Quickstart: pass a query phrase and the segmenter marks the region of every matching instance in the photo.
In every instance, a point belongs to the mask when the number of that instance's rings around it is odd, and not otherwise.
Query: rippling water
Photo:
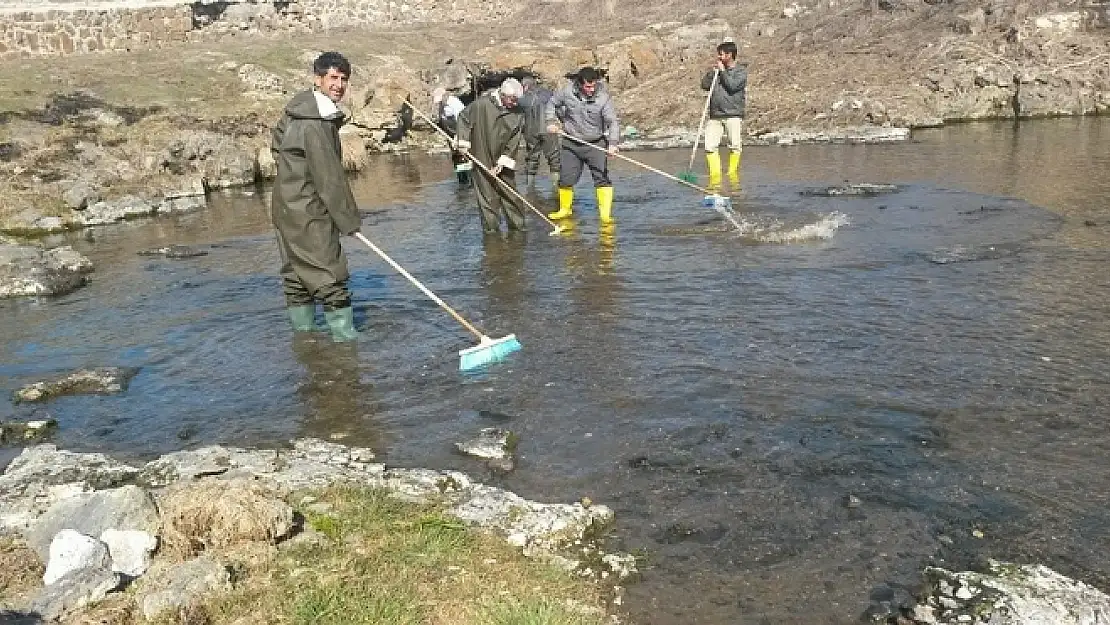
[[[284,316],[265,194],[216,196],[205,213],[107,228],[71,241],[98,266],[91,285],[65,298],[0,302],[0,374],[4,389],[80,366],[127,365],[142,368],[126,395],[64,398],[42,406],[0,404],[0,417],[48,413],[61,421],[60,445],[140,457],[213,442],[266,446],[307,434],[374,446],[390,464],[460,468],[534,498],[565,501],[587,495],[618,510],[614,545],[646,554],[644,580],[628,589],[631,614],[639,623],[852,623],[887,588],[913,584],[925,563],[964,567],[985,556],[1044,563],[1110,590],[1110,480],[1105,469],[1110,437],[1103,422],[1108,399],[1110,261],[1110,120],[1088,119],[1005,125],[970,125],[923,133],[905,145],[753,148],[745,152],[743,188],[732,192],[740,231],[702,204],[699,195],[621,164],[615,174],[617,226],[599,231],[589,189],[580,187],[576,226],[568,236],[551,238],[535,220],[528,235],[483,242],[471,196],[455,189],[445,157],[378,158],[356,184],[367,235],[493,337],[516,332],[525,347],[508,362],[476,375],[459,375],[456,351],[473,343],[462,328],[354,240],[348,243],[358,321],[367,334],[356,346],[292,338]],[[484,475],[481,466],[451,453],[454,440],[494,423],[520,433],[522,462],[510,476]],[[845,181],[899,184],[899,192],[868,197],[820,197],[803,193]],[[141,257],[135,251],[172,244],[196,245],[210,254],[186,260]],[[667,172],[683,168],[685,152],[636,153]],[[536,199],[547,208],[554,200],[545,188]]]

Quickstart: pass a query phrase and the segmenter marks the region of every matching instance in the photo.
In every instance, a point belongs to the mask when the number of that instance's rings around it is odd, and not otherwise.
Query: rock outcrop
[[[202,596],[231,589],[233,581],[226,566],[212,555],[224,548],[250,544],[274,545],[304,531],[286,500],[294,490],[345,484],[383,489],[404,500],[445,505],[447,513],[469,524],[504,537],[527,555],[552,559],[571,570],[623,579],[634,571],[634,558],[601,552],[593,539],[614,518],[611,509],[600,505],[538,503],[474,481],[462,473],[421,469],[389,469],[375,462],[371,451],[307,438],[284,450],[248,450],[215,446],[169,454],[138,468],[122,464],[98,454],[74,454],[46,445],[25,449],[0,477],[0,534],[19,533],[46,564],[46,586],[20,606],[56,619],[103,599],[137,578],[134,599],[145,618],[186,607]],[[590,557],[588,565],[574,558]]]
[[[34,246],[0,245],[0,298],[28,296],[51,296],[68,294],[86,284],[89,274],[94,268],[89,260],[68,246],[54,248],[49,250]]]

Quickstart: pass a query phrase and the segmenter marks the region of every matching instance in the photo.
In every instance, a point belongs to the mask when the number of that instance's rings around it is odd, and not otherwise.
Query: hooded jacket
[[[528,90],[519,100],[519,106],[524,116],[524,137],[529,144],[534,144],[538,142],[542,135],[547,134],[545,115],[545,109],[548,102],[554,95],[552,90],[537,85]]]
[[[341,145],[338,131],[345,118],[330,99],[314,90],[298,93],[287,105],[282,118],[272,131],[271,149],[277,168],[271,208],[283,261],[291,263],[298,277],[310,291],[347,280],[349,276],[339,237],[359,231],[361,219],[342,164]]]
[[[619,123],[612,98],[604,82],[599,79],[594,97],[588,98],[580,91],[577,81],[572,81],[558,90],[548,102],[545,111],[545,118],[548,124],[560,121],[566,134],[589,142],[596,142],[605,136],[611,146],[619,143]]]
[[[457,146],[467,148],[481,162],[488,167],[492,168],[499,165],[515,171],[516,163],[513,157],[519,149],[523,134],[524,119],[519,107],[510,110],[503,106],[496,88],[476,98],[458,117]]]
[[[720,71],[717,83],[710,97],[710,103],[709,114],[711,119],[720,119],[734,117],[743,118],[745,114],[746,98],[747,68],[737,63],[731,68]],[[701,82],[701,89],[708,91],[711,87],[714,71],[710,71],[703,78]]]

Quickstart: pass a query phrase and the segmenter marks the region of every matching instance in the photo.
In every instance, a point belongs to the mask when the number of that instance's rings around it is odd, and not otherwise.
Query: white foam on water
[[[840,227],[850,223],[850,219],[845,213],[833,212],[820,218],[815,222],[806,224],[787,230],[757,234],[756,239],[762,242],[771,243],[787,243],[827,239],[832,238]]]

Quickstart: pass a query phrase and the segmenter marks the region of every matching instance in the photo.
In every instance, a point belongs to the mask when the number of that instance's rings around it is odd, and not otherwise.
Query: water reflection
[[[380,428],[374,423],[378,410],[372,386],[363,380],[357,342],[333,344],[326,333],[294,333],[292,343],[292,352],[304,371],[304,376],[297,386],[296,395],[305,409],[302,425],[305,435],[328,440],[342,440],[351,444],[352,435],[360,445],[376,448],[381,446]]]

